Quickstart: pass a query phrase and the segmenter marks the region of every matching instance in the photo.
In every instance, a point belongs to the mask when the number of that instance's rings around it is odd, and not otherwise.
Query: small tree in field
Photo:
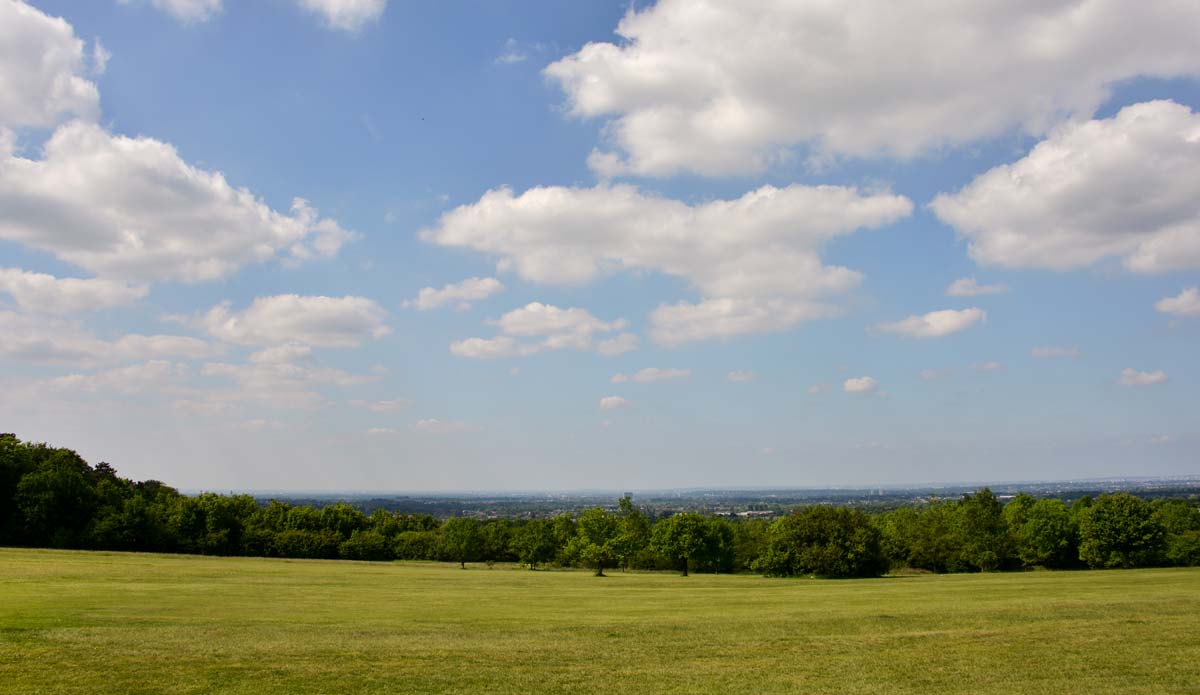
[[[1079,558],[1093,568],[1135,567],[1152,565],[1161,562],[1166,543],[1166,529],[1155,516],[1149,503],[1128,493],[1102,495],[1080,516],[1080,535]]]
[[[604,566],[613,566],[619,557],[619,548],[623,525],[618,517],[600,508],[593,508],[582,513],[577,524],[577,535],[571,540],[569,552],[578,557],[585,563],[595,566],[595,576],[604,576],[603,571]]]
[[[879,576],[886,571],[888,564],[881,547],[879,532],[862,511],[835,507],[815,506],[798,510],[772,524],[769,533],[769,546],[756,564],[756,569],[768,575],[785,576],[813,574],[819,576],[838,578]]]
[[[511,546],[521,563],[529,565],[530,569],[535,569],[537,564],[553,560],[557,549],[552,525],[545,519],[534,519],[517,529],[512,536]]]
[[[481,550],[482,542],[479,520],[471,518],[451,518],[446,521],[442,528],[443,537],[446,550],[450,557],[460,562],[460,567],[465,569],[465,562],[476,558]]]
[[[682,561],[682,576],[688,576],[689,564],[705,547],[708,539],[709,524],[707,519],[695,513],[681,513],[660,521],[653,527],[652,545],[655,550],[666,558]]]

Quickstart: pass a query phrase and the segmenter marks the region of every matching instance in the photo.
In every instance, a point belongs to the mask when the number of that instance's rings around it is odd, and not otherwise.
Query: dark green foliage
[[[512,561],[516,560],[516,554],[510,549],[511,537],[508,521],[500,519],[495,519],[481,525],[480,532],[480,558],[488,563]]]
[[[1079,558],[1091,567],[1129,567],[1148,566],[1162,561],[1166,548],[1166,529],[1155,516],[1149,503],[1126,492],[1101,496],[1080,516],[1080,537]]]
[[[529,565],[530,569],[535,569],[538,564],[550,562],[554,559],[557,548],[555,541],[554,530],[550,522],[542,519],[534,519],[517,528],[514,532],[512,537],[511,546],[521,563]]]
[[[732,565],[729,570],[733,572],[748,571],[766,550],[769,542],[769,531],[770,523],[764,519],[750,519],[727,524],[731,536],[729,553],[732,557]]]
[[[621,521],[621,535],[617,542],[617,558],[624,570],[641,555],[649,546],[651,539],[651,524],[649,519],[643,511],[634,506],[630,497],[624,496],[618,500],[618,515]]]
[[[272,554],[283,557],[315,559],[334,559],[338,557],[341,539],[336,533],[330,530],[323,530],[287,529],[274,534],[272,545]]]
[[[568,545],[568,554],[577,557],[586,564],[595,567],[595,576],[603,576],[603,568],[607,566],[612,567],[620,556],[620,543],[623,527],[621,518],[601,508],[593,508],[582,513],[578,522],[576,535]]]
[[[765,574],[776,576],[811,575],[835,578],[880,576],[887,570],[888,564],[881,547],[880,532],[862,511],[845,508],[818,506],[801,509],[775,522],[770,528],[768,548],[757,563],[757,568]]]
[[[452,560],[459,562],[464,569],[466,561],[475,561],[482,552],[482,538],[479,521],[473,518],[450,518],[442,526],[443,547],[445,551]]]
[[[394,550],[387,536],[375,530],[357,530],[352,532],[350,538],[340,544],[338,553],[341,558],[345,559],[365,561],[387,561],[393,559]]]
[[[923,508],[904,508],[888,514],[878,524],[883,537],[881,543],[894,566],[917,568],[939,573],[965,571],[969,569],[963,561],[963,525],[958,522],[957,503],[936,501]]]
[[[1025,513],[1023,523],[1013,529],[1014,542],[1017,555],[1022,564],[1027,567],[1069,568],[1078,565],[1078,527],[1075,519],[1061,500],[1055,499],[1037,500]]]
[[[443,560],[448,559],[441,536],[437,531],[403,531],[399,533],[394,544],[394,554],[396,559],[407,560]]]
[[[17,510],[24,522],[24,537],[32,539],[42,539],[52,547],[77,547],[84,540],[84,532],[97,506],[96,494],[90,479],[91,469],[75,452],[60,448],[38,463],[34,470],[24,475],[17,484],[13,499]]]
[[[601,575],[605,568],[678,569],[685,573],[757,571],[775,575],[876,576],[889,566],[951,572],[1027,567],[1119,567],[1156,565],[1200,565],[1200,507],[1179,498],[1150,503],[1126,494],[1079,498],[1069,508],[1060,500],[1019,495],[1003,506],[987,488],[956,501],[938,501],[867,517],[861,511],[830,507],[804,508],[771,524],[761,519],[734,519],[685,513],[654,521],[625,496],[613,510],[589,509],[576,520],[569,515],[530,520],[452,518],[442,523],[434,516],[376,511],[368,516],[347,503],[317,507],[272,501],[263,505],[247,495],[184,495],[161,482],[124,480],[107,462],[91,466],[71,450],[24,442],[9,434],[0,434],[0,544],[71,548],[384,561],[393,559],[468,562],[588,565]]]
[[[667,558],[678,560],[683,576],[688,576],[689,563],[704,551],[708,541],[709,524],[706,518],[696,513],[681,513],[659,521],[654,527],[651,544],[656,551]]]
[[[988,487],[975,493],[965,495],[957,507],[959,528],[958,533],[961,540],[960,560],[962,564],[973,570],[992,571],[1000,568],[1011,557],[1008,528],[1005,523],[1001,504]]]

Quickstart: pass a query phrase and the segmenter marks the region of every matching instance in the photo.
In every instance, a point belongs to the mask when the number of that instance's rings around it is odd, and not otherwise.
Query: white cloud
[[[792,146],[810,144],[817,154],[912,156],[1006,133],[1015,128],[1037,135],[1066,118],[1088,118],[1109,96],[1113,85],[1137,76],[1171,77],[1200,74],[1200,54],[1195,49],[1195,27],[1200,25],[1200,4],[1151,0],[1132,12],[1127,0],[1063,0],[1053,3],[898,3],[882,1],[851,3],[782,0],[718,3],[664,0],[639,11],[630,11],[617,27],[620,43],[592,43],[546,68],[545,73],[561,85],[574,116],[611,118],[605,128],[619,152],[594,152],[588,163],[602,174],[668,175],[684,170],[710,175],[745,174],[790,157]]]
[[[377,22],[383,14],[387,5],[387,0],[296,0],[300,7],[321,17],[329,27],[349,32],[356,32],[368,23]]]
[[[597,344],[596,351],[603,356],[615,356],[633,351],[638,347],[640,340],[637,335],[627,332],[623,332],[614,337],[601,341]]]
[[[599,408],[604,411],[626,408],[631,406],[631,402],[620,396],[608,396],[600,398],[599,402]]]
[[[545,351],[563,349],[588,350],[595,348],[608,355],[617,354],[632,348],[622,332],[612,340],[605,340],[598,347],[595,343],[598,336],[623,330],[627,324],[622,318],[606,323],[581,308],[561,308],[533,301],[523,307],[510,311],[493,323],[499,327],[502,334],[492,339],[472,338],[453,342],[450,347],[452,353],[463,357],[478,358],[492,358],[530,355]],[[520,341],[519,338],[537,339],[533,341]]]
[[[412,425],[413,430],[430,434],[443,435],[469,431],[473,431],[477,428],[463,422],[457,421],[445,421],[431,418],[419,420]]]
[[[157,393],[169,392],[173,388],[183,384],[190,372],[186,364],[157,360],[105,370],[90,375],[78,374],[71,374],[50,379],[42,383],[39,388],[43,388],[58,392],[65,392],[112,395],[129,395],[146,392]]]
[[[833,311],[816,300],[855,288],[862,275],[848,268],[824,265],[818,253],[825,243],[861,228],[876,228],[909,215],[913,206],[907,198],[886,193],[864,194],[853,188],[826,186],[763,187],[734,200],[720,200],[691,206],[679,201],[653,196],[627,185],[601,186],[590,188],[543,187],[530,189],[517,197],[508,187],[489,191],[474,204],[461,206],[444,214],[435,227],[421,231],[422,239],[445,246],[469,248],[497,256],[500,271],[512,271],[525,280],[541,284],[578,285],[621,271],[651,270],[687,280],[702,296],[702,302],[662,306],[651,317],[655,342],[671,344],[749,332],[785,330],[805,319],[828,315]]]
[[[613,384],[630,382],[639,383],[649,383],[685,379],[691,376],[691,370],[675,368],[657,368],[651,367],[640,370],[632,375],[622,374],[616,374],[610,380]]]
[[[1181,291],[1178,295],[1161,299],[1154,305],[1157,311],[1181,317],[1191,317],[1200,316],[1200,289],[1192,287]]]
[[[729,382],[745,382],[754,380],[758,378],[758,374],[752,371],[746,370],[735,370],[729,372],[726,376],[726,380]]]
[[[205,404],[212,404],[214,413],[223,413],[244,403],[249,402],[284,409],[308,409],[321,405],[326,400],[318,390],[324,388],[345,388],[371,382],[378,377],[371,375],[354,374],[338,369],[309,364],[301,364],[282,362],[254,362],[245,364],[223,363],[205,363],[199,372],[205,377],[231,382],[234,386],[233,390],[226,388],[211,389],[197,388],[187,395],[187,407],[197,403],[202,410]]]
[[[843,385],[843,391],[847,393],[860,394],[871,393],[877,391],[878,387],[878,383],[874,378],[867,376],[862,377],[846,379]]]
[[[1200,115],[1172,101],[1156,101],[1127,106],[1112,118],[1069,124],[1057,129],[1020,161],[991,169],[955,194],[941,194],[930,204],[936,215],[969,241],[969,255],[980,264],[1061,270],[1085,267],[1113,257],[1135,272],[1151,273],[1200,268]]]
[[[410,306],[422,311],[433,309],[448,303],[455,303],[456,308],[463,310],[471,308],[471,302],[481,300],[505,289],[503,284],[495,278],[486,278],[472,277],[457,283],[448,284],[439,290],[432,287],[426,287],[420,290],[416,299],[404,301],[404,306]]]
[[[986,320],[986,312],[978,307],[961,310],[945,310],[930,312],[921,316],[913,315],[899,321],[875,324],[869,330],[875,333],[889,333],[916,338],[928,338],[941,337],[962,331]]]
[[[947,368],[940,369],[928,368],[920,371],[918,375],[921,380],[926,382],[939,380],[948,376],[951,374],[951,370]]]
[[[51,253],[62,260],[109,279],[139,282],[154,280],[200,281],[224,278],[245,264],[265,262],[281,256],[290,263],[334,255],[354,235],[328,219],[321,219],[305,200],[295,199],[290,216],[274,211],[246,190],[232,188],[220,173],[206,172],[186,164],[171,145],[148,138],[115,136],[92,124],[76,121],[60,127],[44,145],[42,159],[33,160],[11,155],[0,160],[0,237]]]
[[[112,58],[112,54],[103,45],[99,39],[93,40],[92,63],[91,69],[93,74],[97,75],[101,75],[105,73],[107,69],[108,61]]]
[[[452,342],[449,350],[454,354],[461,357],[481,359],[490,359],[530,355],[539,351],[537,345],[522,345],[509,336],[498,336],[491,339],[475,337]]]
[[[1159,384],[1164,383],[1169,379],[1164,371],[1142,372],[1131,368],[1127,368],[1122,371],[1118,381],[1119,384],[1125,386],[1142,386]]]
[[[292,363],[310,361],[313,357],[313,351],[311,346],[296,342],[291,342],[271,347],[255,352],[248,356],[249,362],[274,364],[281,363]]]
[[[374,427],[367,430],[367,435],[377,436],[398,434],[399,430],[387,427]]]
[[[829,390],[830,386],[829,384],[822,383],[820,384],[815,384],[807,388],[807,393],[811,395],[816,395],[825,392]]]
[[[508,38],[505,42],[502,52],[496,59],[496,63],[509,64],[513,64],[523,62],[528,59],[528,55],[519,42],[513,38]]]
[[[19,0],[0,1],[0,128],[50,127],[71,115],[93,120],[99,114],[99,95],[96,85],[83,77],[86,73],[84,42],[75,36],[73,27],[63,19],[51,17]]]
[[[1078,347],[1074,346],[1048,346],[1037,346],[1031,349],[1031,355],[1036,358],[1042,359],[1059,358],[1063,357],[1070,358],[1074,358],[1080,356],[1080,351]]]
[[[150,4],[155,8],[171,16],[175,19],[186,24],[201,23],[210,20],[222,11],[223,0],[150,0]],[[130,4],[131,0],[118,0],[123,4]]]
[[[173,356],[200,359],[221,354],[222,348],[192,337],[167,335],[150,335],[130,334],[121,337],[107,344],[107,348],[114,359],[120,360],[143,359],[147,357],[164,357]]]
[[[838,313],[836,308],[823,304],[783,298],[771,299],[747,298],[707,299],[699,303],[679,302],[672,305],[660,305],[650,314],[652,339],[659,345],[673,347],[686,343],[716,338],[730,338],[738,335],[786,331],[805,321],[833,316]]]
[[[404,399],[392,399],[390,400],[369,401],[357,400],[350,401],[351,405],[365,408],[373,412],[380,413],[391,413],[403,411],[411,406],[411,401]]]
[[[135,302],[146,295],[148,288],[143,285],[136,286],[100,279],[56,278],[50,275],[32,272],[14,268],[0,268],[0,291],[10,294],[18,305],[27,311],[45,314],[71,314],[113,307]]]
[[[999,294],[1008,292],[1009,288],[1005,284],[979,285],[974,277],[957,279],[948,286],[945,292],[946,296],[963,297],[970,297]]]
[[[985,373],[1003,371],[1005,367],[1003,364],[997,361],[987,361],[987,362],[971,364],[971,368],[976,371]]]
[[[220,347],[195,338],[183,336],[128,334],[113,340],[105,340],[74,322],[36,317],[0,310],[0,359],[43,364],[66,364],[89,366],[106,363],[175,357],[198,359],[211,357],[222,352]]]
[[[216,306],[200,317],[198,323],[216,338],[236,344],[274,346],[295,342],[306,345],[326,347],[356,347],[369,338],[382,337],[391,331],[385,324],[386,312],[373,301],[364,297],[348,296],[344,297],[304,296],[289,294],[256,298],[248,308],[240,312],[231,312],[227,303]]]

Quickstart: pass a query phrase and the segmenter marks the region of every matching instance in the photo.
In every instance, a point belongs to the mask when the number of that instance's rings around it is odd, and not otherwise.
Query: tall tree
[[[1092,567],[1134,567],[1151,565],[1162,561],[1166,538],[1166,529],[1155,516],[1149,503],[1128,493],[1100,495],[1081,517],[1079,558]]]
[[[535,569],[537,564],[551,561],[555,557],[556,548],[554,532],[551,523],[543,519],[533,519],[515,530],[513,534],[511,545],[521,563],[529,565],[531,570]]]
[[[693,513],[680,513],[659,521],[654,525],[651,543],[656,552],[681,564],[682,576],[688,576],[690,562],[705,549],[709,528],[706,517]]]
[[[482,540],[479,521],[473,518],[459,518],[455,517],[447,520],[442,527],[442,533],[446,550],[450,557],[460,562],[460,567],[465,569],[465,562],[476,558],[481,550]]]
[[[988,571],[999,569],[1011,557],[1008,528],[1004,520],[1002,505],[989,488],[985,487],[974,494],[965,494],[957,507],[962,541],[961,556],[964,564],[973,569]]]
[[[570,544],[572,553],[586,563],[595,567],[595,576],[604,576],[603,571],[604,566],[613,566],[619,556],[619,547],[622,530],[622,524],[619,517],[601,508],[591,508],[581,514],[577,524],[577,534]]]
[[[622,527],[621,536],[618,543],[618,558],[623,570],[627,569],[631,560],[644,550],[649,545],[651,538],[651,525],[649,519],[645,513],[634,505],[627,494],[618,501],[618,515],[621,520]]]
[[[814,506],[798,510],[772,524],[769,534],[769,545],[756,567],[765,574],[778,576],[801,575],[809,574],[834,578],[879,576],[887,570],[888,564],[881,546],[879,531],[861,510],[826,506]]]

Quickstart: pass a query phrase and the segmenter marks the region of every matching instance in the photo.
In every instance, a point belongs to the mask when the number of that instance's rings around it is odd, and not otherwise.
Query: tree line
[[[376,510],[369,515],[346,503],[317,507],[272,501],[263,505],[249,495],[185,494],[161,482],[126,480],[107,462],[91,466],[72,450],[21,441],[13,434],[0,434],[0,545],[366,561],[425,560],[471,563],[515,562],[530,566],[587,566],[599,574],[618,569],[670,569],[682,572],[755,572],[773,576],[873,577],[902,568],[942,573],[1046,568],[1061,569],[1200,565],[1200,507],[1194,499],[1146,500],[1124,492],[1071,501],[1022,494],[1004,503],[986,488],[962,497],[870,515],[858,509],[825,505],[801,507],[774,521],[680,513],[658,518],[622,497],[613,508],[533,520],[448,518]]]

